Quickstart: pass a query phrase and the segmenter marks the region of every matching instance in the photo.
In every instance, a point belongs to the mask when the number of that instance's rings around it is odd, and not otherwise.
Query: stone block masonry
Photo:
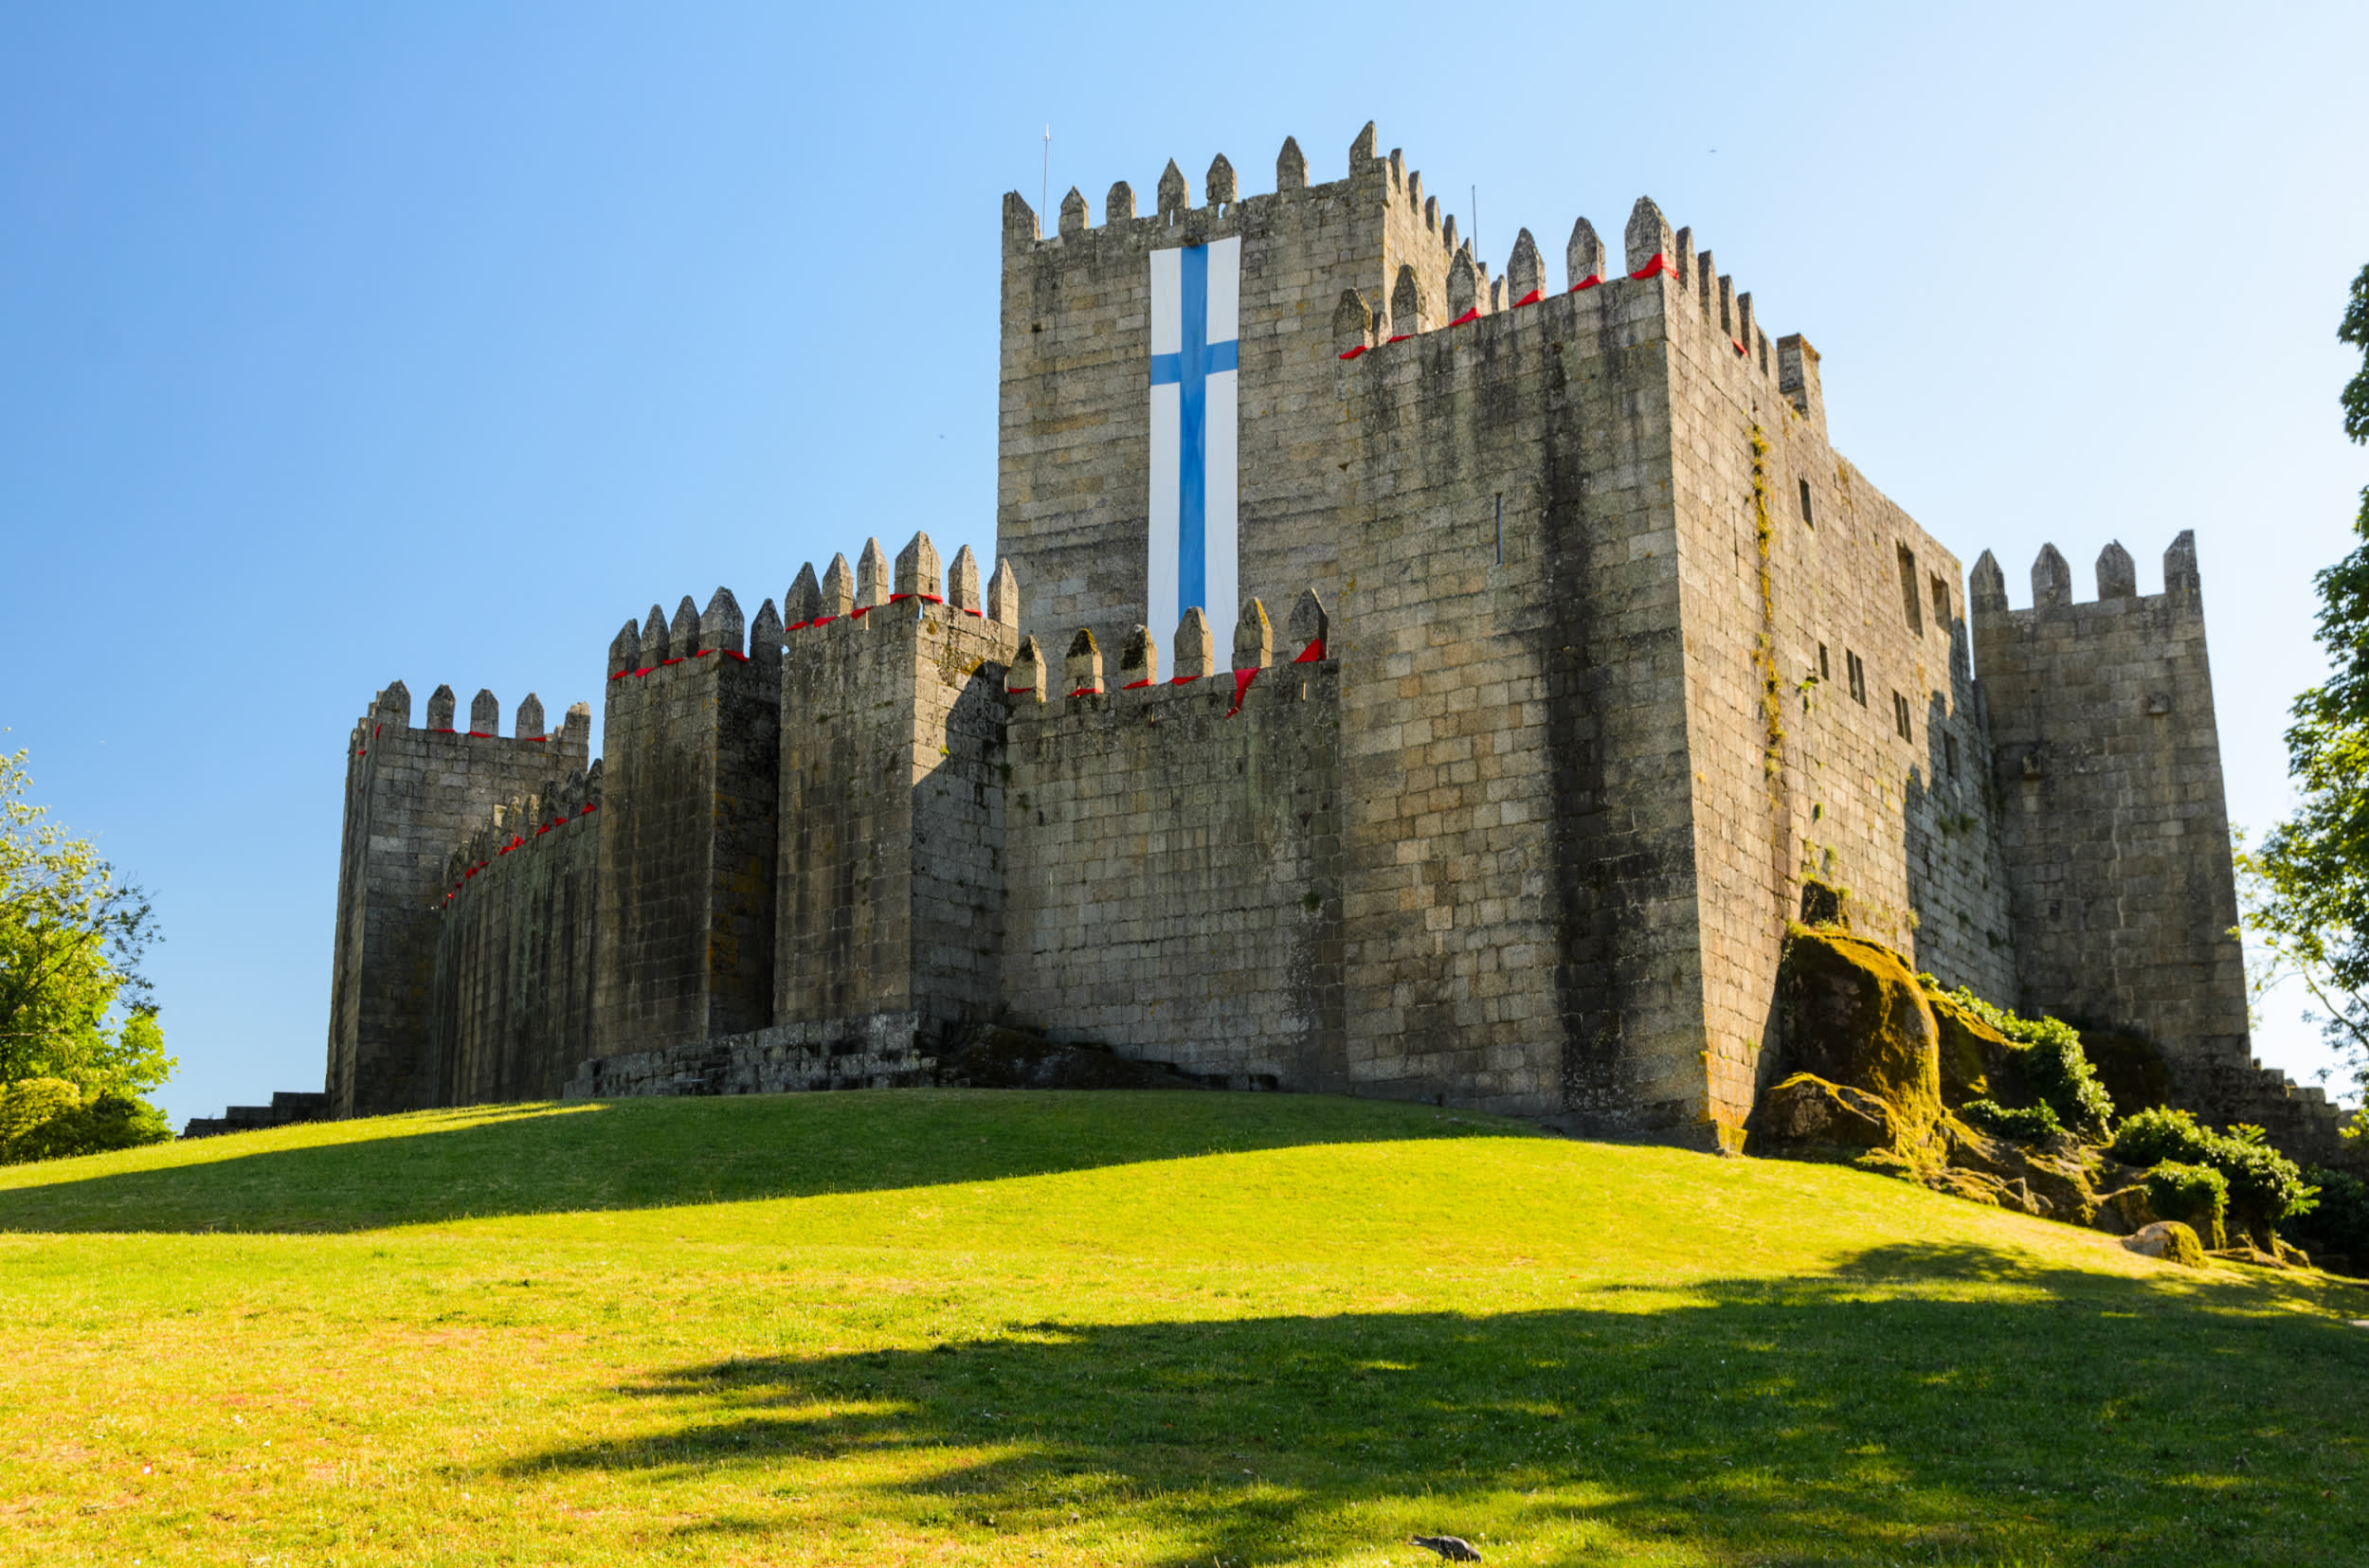
[[[1340,701],[1338,667],[1321,659],[1052,698],[1014,697],[1010,727],[1008,919],[1004,994],[1010,1013],[1058,1040],[1093,1041],[1232,1086],[1346,1090],[1350,1085],[1341,982]]]
[[[368,1115],[451,1103],[449,1089],[441,1081],[434,1026],[435,972],[445,873],[454,849],[489,820],[497,802],[527,795],[589,763],[589,708],[570,708],[559,730],[544,732],[542,704],[532,694],[520,705],[511,737],[498,734],[498,708],[490,691],[478,694],[467,730],[457,728],[454,693],[442,686],[428,699],[425,728],[412,728],[410,693],[399,680],[381,692],[351,733],[334,948],[326,1089],[335,1115]]]
[[[946,1041],[1003,1025],[1173,1065],[1196,1081],[1429,1099],[1549,1119],[1567,1128],[1732,1149],[1772,1068],[1777,960],[1811,878],[1844,887],[1854,925],[1952,985],[2153,1041],[2197,1105],[2318,1139],[2333,1113],[2251,1064],[2194,552],[2176,546],[2165,596],[2138,598],[2126,556],[2109,550],[2097,604],[2072,604],[2062,563],[2045,559],[2040,606],[2013,612],[1987,556],[1967,595],[1957,558],[1828,443],[1820,356],[1799,334],[1769,338],[1752,294],[1644,199],[1617,236],[1573,222],[1558,284],[1527,230],[1496,278],[1368,125],[1338,179],[1313,183],[1296,142],[1281,149],[1273,192],[1244,194],[1223,156],[1194,191],[1171,163],[1144,215],[1124,181],[1094,209],[1072,190],[1050,235],[1017,193],[1003,205],[997,570],[914,533],[893,561],[877,539],[796,579],[748,621],[728,590],[624,625],[609,648],[605,756],[593,776],[576,720],[552,742],[456,734],[384,719],[409,702],[393,687],[355,733],[340,894],[329,1081],[339,1113],[522,1095],[751,1091],[926,1082]],[[1235,494],[1241,605],[1185,607],[1179,625],[1149,625],[1153,259],[1239,240],[1235,424],[1195,448]]]

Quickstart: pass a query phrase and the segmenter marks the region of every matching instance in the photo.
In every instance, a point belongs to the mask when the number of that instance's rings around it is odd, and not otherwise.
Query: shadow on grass
[[[642,1099],[537,1107],[505,1106],[293,1130],[324,1141],[283,1147],[288,1131],[140,1151],[164,1161],[155,1167],[116,1171],[82,1161],[9,1171],[23,1184],[0,1188],[0,1232],[344,1232],[498,1215],[646,1208],[976,1181],[1225,1152],[1311,1144],[1533,1131],[1522,1124],[1390,1102],[1282,1094],[903,1090],[700,1099]]]
[[[625,1392],[655,1406],[660,1431],[644,1442],[522,1455],[509,1473],[595,1471],[748,1484],[747,1502],[686,1530],[776,1538],[787,1551],[807,1528],[769,1498],[825,1494],[835,1525],[864,1518],[920,1540],[1040,1533],[1077,1556],[1106,1555],[1123,1538],[1129,1560],[1181,1564],[1330,1561],[1423,1531],[1459,1533],[1526,1560],[1593,1561],[1650,1547],[1750,1562],[2354,1563],[2369,1532],[2368,1335],[2255,1289],[2037,1271],[1985,1248],[1909,1245],[1872,1250],[1829,1277],[1713,1285],[1658,1311],[1600,1291],[1572,1308],[1485,1316],[1423,1313],[1098,1325],[1036,1325],[1010,1337],[908,1351],[693,1365]]]

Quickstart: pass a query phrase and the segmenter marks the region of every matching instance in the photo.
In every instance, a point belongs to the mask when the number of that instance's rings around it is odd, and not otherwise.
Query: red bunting
[[[1327,658],[1324,640],[1320,637],[1311,640],[1293,661],[1295,663],[1321,661]]]
[[[1480,309],[1476,306],[1453,320],[1448,325],[1453,326],[1464,324],[1476,320],[1480,315]]]
[[[838,616],[820,616],[805,623],[807,625],[819,627],[829,623],[836,620]]]
[[[977,608],[966,606],[963,612],[977,618],[985,619],[985,612]]]
[[[1176,685],[1190,683],[1202,677],[1190,676],[1180,676],[1171,677],[1169,684]]]
[[[1393,344],[1406,340],[1411,334],[1403,333],[1393,335],[1386,339],[1387,343]]]
[[[1369,351],[1367,345],[1360,344],[1349,351],[1342,353],[1337,356],[1340,360],[1347,361],[1352,360]]]
[[[660,662],[660,667],[685,662],[682,658],[664,658]]]
[[[895,604],[915,596],[908,591],[904,593],[892,593],[889,597],[888,603]]]
[[[590,813],[597,809],[597,802],[588,802],[583,808],[579,815],[586,815]]]
[[[1603,281],[1601,276],[1592,274],[1572,285],[1568,293],[1578,293],[1598,286]]]
[[[544,743],[549,739],[548,735],[535,735],[537,736],[525,737],[533,743],[540,744]]]
[[[494,732],[483,732],[472,730],[468,732],[469,738],[497,738]]]
[[[1073,698],[1088,695],[1103,694],[1099,689],[1089,687],[1084,687],[1072,692],[1068,694]]]
[[[705,657],[716,652],[718,650],[712,648],[697,650],[692,657],[694,658]]]
[[[1746,355],[1748,351],[1744,343],[1731,339],[1731,345],[1739,356]]]
[[[377,737],[383,730],[383,725],[375,725],[372,731],[373,738]]]
[[[1674,278],[1678,276],[1676,267],[1661,253],[1656,252],[1644,266],[1630,274],[1632,279],[1643,279],[1660,273]]]
[[[1236,686],[1236,694],[1234,704],[1225,716],[1230,717],[1239,712],[1247,691],[1259,673],[1257,668],[1234,670],[1233,674]]]
[[[622,679],[634,673],[630,671],[621,671],[610,675],[607,678],[612,681]]]
[[[1150,679],[1146,679],[1127,684],[1121,690],[1131,690],[1147,688],[1155,683]]]
[[[868,613],[869,609],[877,606],[868,605],[854,607],[849,613],[851,619],[859,619]]]
[[[729,650],[722,650],[730,658],[741,662],[748,662],[748,656],[740,651]]]
[[[1028,688],[1007,688],[1007,695],[1035,695],[1036,689],[1032,687]]]
[[[1541,302],[1544,297],[1543,290],[1534,289],[1521,298],[1513,302],[1513,308],[1518,308]]]
[[[449,734],[454,734],[456,731],[451,728],[448,727],[440,729],[431,729],[425,731],[429,733]]]

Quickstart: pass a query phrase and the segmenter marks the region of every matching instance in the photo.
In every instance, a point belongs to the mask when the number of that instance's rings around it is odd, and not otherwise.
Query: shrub
[[[2259,1241],[2268,1242],[2282,1220],[2311,1211],[2315,1193],[2294,1162],[2266,1144],[2262,1128],[2240,1125],[2217,1133],[2197,1122],[2188,1111],[2158,1108],[2140,1112],[2122,1123],[2109,1152],[2125,1164],[2150,1167],[2165,1162],[2209,1166],[2227,1179],[2229,1213]]]
[[[2220,1237],[2228,1205],[2229,1181],[2220,1171],[2210,1166],[2165,1161],[2149,1169],[2143,1180],[2149,1205],[2159,1217],[2182,1220],[2205,1235]]]
[[[121,1090],[104,1090],[85,1102],[74,1084],[59,1079],[24,1079],[0,1088],[0,1163],[17,1163],[135,1146],[171,1140],[172,1133],[162,1113],[136,1096]]]
[[[2114,1105],[2083,1052],[2078,1033],[2071,1025],[2053,1018],[2026,1019],[1988,1002],[1962,987],[1945,994],[1955,1003],[2025,1048],[2016,1065],[2034,1097],[2052,1111],[2059,1125],[2086,1138],[2104,1138],[2112,1124]],[[1929,990],[1938,987],[1930,976],[1920,976]]]
[[[1979,1128],[2024,1145],[2041,1144],[2063,1135],[2064,1128],[2053,1108],[2045,1103],[2027,1108],[2010,1108],[1986,1099],[1977,1099],[1960,1107],[1961,1117]]]

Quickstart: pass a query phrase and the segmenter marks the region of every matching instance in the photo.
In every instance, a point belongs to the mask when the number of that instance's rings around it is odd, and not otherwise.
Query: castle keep
[[[1368,125],[1339,180],[1315,185],[1288,141],[1271,192],[1243,196],[1221,156],[1196,199],[1171,163],[1145,216],[1123,183],[1094,211],[1073,189],[1050,235],[1018,194],[1004,199],[997,564],[867,541],[747,617],[730,590],[625,622],[607,650],[602,756],[590,757],[588,707],[550,732],[531,697],[505,736],[487,693],[461,731],[443,688],[418,729],[400,682],[378,694],[352,735],[327,1083],[338,1115],[560,1094],[722,1092],[919,1082],[958,1032],[998,1022],[1160,1061],[1216,1084],[1429,1098],[1597,1130],[1732,1147],[1772,1063],[1774,982],[1784,932],[1811,879],[1848,888],[1854,923],[1952,985],[2150,1041],[2200,1110],[2266,1123],[2300,1154],[2335,1126],[2324,1101],[2252,1066],[2199,584],[2189,534],[2170,543],[2161,595],[2140,595],[2130,556],[2109,546],[2089,603],[2052,547],[2020,610],[1987,552],[1966,577],[1957,559],[1827,444],[1818,355],[1800,335],[1773,338],[1708,249],[1639,200],[1615,251],[1582,219],[1554,278],[1527,230],[1495,276]]]

